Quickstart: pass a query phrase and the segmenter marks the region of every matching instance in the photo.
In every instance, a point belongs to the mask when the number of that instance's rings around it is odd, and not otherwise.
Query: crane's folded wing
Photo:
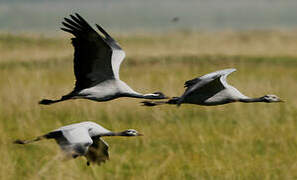
[[[109,160],[109,156],[108,149],[109,147],[107,143],[102,139],[98,136],[94,136],[96,137],[92,137],[93,141],[93,144],[90,146],[88,151],[86,155],[85,155],[87,159],[88,162],[95,163],[99,165],[107,160]]]

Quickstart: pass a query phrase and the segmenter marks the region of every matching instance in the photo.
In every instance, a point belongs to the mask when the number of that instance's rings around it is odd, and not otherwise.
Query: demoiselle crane
[[[234,87],[228,84],[226,80],[227,76],[237,69],[225,69],[219,71],[213,72],[191,80],[185,82],[184,86],[187,88],[181,97],[174,97],[166,101],[142,101],[143,105],[148,106],[152,106],[164,104],[174,104],[178,105],[185,104],[195,104],[199,105],[212,106],[225,104],[235,102],[251,103],[256,102],[264,102],[268,103],[275,102],[284,102],[280,98],[275,95],[266,95],[261,97],[255,98],[251,98],[244,95],[240,92]]]
[[[106,101],[121,97],[127,97],[151,99],[164,99],[166,98],[163,93],[159,92],[148,94],[142,94],[135,91],[124,82],[120,80],[119,73],[120,66],[125,57],[125,53],[117,42],[100,26],[96,24],[96,26],[103,36],[96,32],[77,12],[75,15],[70,15],[71,19],[65,17],[64,20],[62,30],[72,34],[76,37],[71,39],[74,47],[74,72],[76,79],[75,87],[73,91],[57,100],[42,99],[39,104],[47,105],[71,99],[88,99],[96,101]]]
[[[26,144],[31,143],[45,139],[55,139],[58,144],[62,150],[66,155],[68,157],[76,158],[80,156],[85,156],[87,160],[87,165],[90,165],[90,163],[94,163],[99,165],[107,160],[109,160],[108,145],[101,137],[110,136],[126,136],[130,137],[135,136],[143,136],[135,130],[130,129],[120,132],[114,132],[110,131],[95,123],[87,121],[85,122],[77,123],[61,127],[46,134],[41,136],[36,137],[35,139],[29,140],[17,140],[13,143],[20,144]]]

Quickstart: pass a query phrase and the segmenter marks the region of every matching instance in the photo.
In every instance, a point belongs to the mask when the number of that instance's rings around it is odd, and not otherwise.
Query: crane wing
[[[61,148],[66,154],[71,155],[76,154],[82,155],[86,152],[88,148],[93,142],[90,136],[89,137],[88,129],[84,127],[75,127],[77,128],[67,129],[63,129],[52,132],[49,134],[55,134],[55,137],[51,137],[55,139]],[[57,132],[61,132],[62,133],[57,133]]]
[[[62,23],[65,27],[61,28],[62,30],[72,34],[76,37],[72,39],[72,43],[74,47],[74,72],[76,79],[75,90],[81,90],[87,88],[92,87],[104,81],[118,77],[118,70],[121,63],[124,58],[124,52],[113,38],[100,26],[96,25],[99,30],[104,36],[102,36],[93,29],[79,14],[74,14],[77,16],[70,15],[71,19],[65,18]],[[115,50],[122,52],[120,55],[113,55]]]
[[[100,26],[97,23],[96,25],[100,32],[101,32],[105,35],[106,39],[105,39],[106,41],[112,49],[113,51],[111,59],[112,67],[114,75],[116,79],[119,79],[119,72],[120,66],[125,57],[125,53],[116,41]]]
[[[220,79],[221,83],[225,86],[229,86],[227,82],[227,76],[233,72],[234,72],[237,70],[233,68],[231,69],[226,69],[221,71],[222,73],[221,72],[222,75]]]
[[[227,76],[233,72],[237,70],[235,69],[226,69],[222,70],[210,73],[188,81],[186,81],[184,86],[188,88],[186,90],[184,93],[180,98],[177,103],[177,105],[180,105],[182,103],[186,96],[187,96],[192,93],[197,93],[202,92],[203,89],[211,91],[212,90],[217,91],[223,89],[228,85],[226,81]]]
[[[71,129],[67,130],[63,130],[62,132],[64,136],[70,144],[71,143],[87,143],[91,142],[92,144],[92,140],[90,136],[87,128],[85,127],[78,127]]]
[[[93,138],[92,136],[93,143],[89,148],[89,149],[86,155],[85,156],[87,159],[88,163],[95,163],[99,165],[107,160],[109,160],[109,155],[108,150],[109,146],[108,145],[104,140],[99,137],[101,136],[94,136]]]

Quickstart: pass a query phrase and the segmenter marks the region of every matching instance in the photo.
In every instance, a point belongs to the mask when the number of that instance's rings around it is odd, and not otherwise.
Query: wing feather
[[[76,127],[76,128],[60,130],[55,131],[50,133],[56,135],[51,138],[54,138],[59,145],[62,150],[68,155],[84,155],[86,152],[88,148],[93,142],[90,136],[89,137],[88,129],[87,129],[84,127]],[[55,132],[63,132],[61,133],[53,133]]]
[[[94,163],[98,165],[105,162],[105,161],[109,160],[109,156],[108,149],[109,147],[107,143],[102,139],[98,136],[94,136],[96,137],[92,137],[93,141],[93,144],[90,146],[88,151],[86,155],[85,156],[87,159],[88,163]]]
[[[75,90],[81,90],[87,88],[92,87],[102,82],[110,79],[114,79],[114,74],[112,64],[112,58],[113,50],[117,45],[116,41],[111,38],[103,29],[102,26],[100,31],[106,36],[105,38],[96,32],[80,15],[76,13],[76,16],[70,15],[71,19],[65,18],[64,19],[62,30],[72,34],[76,37],[72,39],[72,43],[74,47],[74,72],[76,79]]]
[[[183,95],[182,95],[177,103],[177,105],[180,105],[182,103],[186,96],[190,95],[191,93],[195,93],[199,92],[200,89],[207,85],[207,87],[211,89],[216,89],[214,88],[220,89],[225,88],[226,85],[228,85],[226,81],[227,76],[237,70],[232,68],[233,69],[226,69],[218,71],[213,72],[196,78],[185,82],[185,87],[187,87],[187,88]]]
[[[119,72],[120,66],[125,57],[125,53],[116,41],[99,25],[97,23],[96,26],[101,33],[105,35],[105,39],[106,41],[110,46],[113,50],[111,60],[112,67],[114,75],[116,79],[119,79]]]

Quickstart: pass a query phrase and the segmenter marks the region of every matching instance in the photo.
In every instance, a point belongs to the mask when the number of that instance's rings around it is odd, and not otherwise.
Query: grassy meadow
[[[43,98],[57,98],[72,90],[74,82],[72,58],[73,50],[68,36],[46,37],[35,35],[18,35],[0,34],[0,163],[0,179],[12,180],[23,179],[54,179],[58,180],[79,179],[129,179],[133,180],[144,179],[148,180],[161,179],[275,179],[297,179],[297,100],[296,96],[297,82],[297,31],[197,32],[182,31],[156,35],[140,33],[136,35],[123,34],[116,37],[126,52],[126,58],[121,67],[121,79],[125,81],[135,90],[145,93],[161,91],[170,96],[180,95],[184,90],[183,85],[184,81],[220,69],[233,67],[239,70],[228,77],[229,83],[247,95],[256,97],[268,94],[277,94],[287,102],[270,104],[262,103],[248,104],[236,103],[222,106],[210,107],[183,105],[179,108],[174,106],[144,107],[138,103],[142,100],[124,98],[102,103],[84,100],[68,101],[49,106],[41,106],[36,103]],[[103,138],[110,146],[110,161],[100,166],[86,166],[86,160],[82,158],[63,162],[59,159],[60,150],[54,141],[45,141],[25,146],[12,144],[13,140],[31,138],[61,126],[82,121],[94,121],[111,130],[117,131],[132,128],[144,133],[144,137],[123,138],[125,137]]]

